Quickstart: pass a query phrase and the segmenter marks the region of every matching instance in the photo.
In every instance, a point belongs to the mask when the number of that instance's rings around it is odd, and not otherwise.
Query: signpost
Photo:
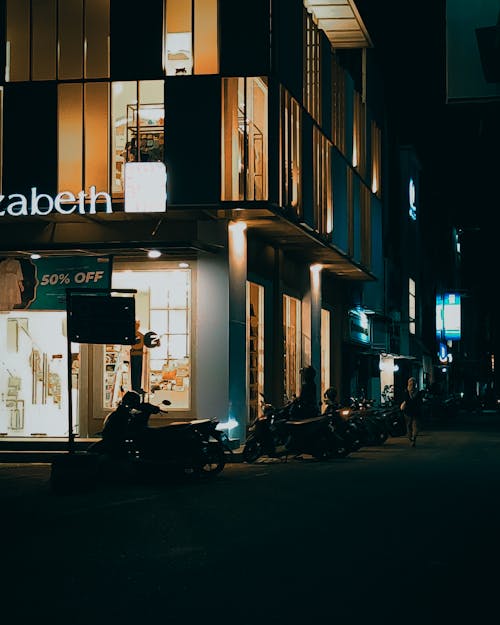
[[[135,300],[133,296],[137,291],[133,289],[103,289],[67,288],[66,293],[67,328],[68,408],[68,446],[70,454],[74,452],[72,381],[71,342],[81,343],[102,344],[110,343],[115,344],[132,345],[135,341]]]

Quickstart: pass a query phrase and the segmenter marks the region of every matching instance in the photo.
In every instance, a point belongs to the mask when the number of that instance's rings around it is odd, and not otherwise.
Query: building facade
[[[103,419],[128,388],[145,390],[151,402],[172,401],[168,416],[180,419],[218,417],[235,440],[244,441],[248,424],[257,416],[261,396],[278,405],[300,391],[300,368],[311,364],[317,371],[318,397],[331,384],[352,395],[360,385],[377,392],[378,368],[373,372],[377,318],[385,315],[382,237],[385,123],[374,83],[370,81],[371,42],[354,3],[289,0],[64,0],[7,0],[1,19],[3,73],[0,86],[1,185],[0,220],[0,435],[5,439],[67,437],[70,400],[76,435],[90,438],[101,429]],[[146,338],[144,346],[71,344],[71,380],[67,379],[65,291],[68,287],[134,289],[138,331]]]

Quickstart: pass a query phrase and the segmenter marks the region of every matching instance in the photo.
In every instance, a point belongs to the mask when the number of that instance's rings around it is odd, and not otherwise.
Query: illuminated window
[[[366,147],[365,137],[366,117],[366,107],[362,99],[361,94],[355,91],[354,96],[353,134],[353,146],[352,161],[353,167],[357,169],[360,174],[364,176],[366,168],[366,155],[365,151]]]
[[[323,397],[324,393],[331,385],[330,374],[330,361],[331,357],[330,350],[330,311],[323,309],[321,311],[321,397]]]
[[[164,119],[165,115],[164,100],[164,80],[142,81],[116,82],[112,84],[112,169],[113,195],[120,197],[124,192],[124,165],[128,162],[164,162]]]
[[[303,94],[305,107],[314,119],[319,122],[321,111],[320,77],[321,69],[321,58],[320,31],[314,22],[311,14],[304,12],[304,18],[305,22],[304,27],[304,92]]]
[[[291,399],[294,395],[298,396],[300,392],[301,345],[301,334],[302,330],[301,317],[301,303],[298,299],[285,295],[283,296],[284,352],[284,387],[285,401]]]
[[[299,217],[302,213],[302,182],[301,178],[302,172],[301,161],[302,139],[302,131],[301,110],[298,102],[283,88],[281,94],[281,171],[281,193],[280,204],[284,207],[293,207]]]
[[[178,76],[193,74],[217,74],[219,70],[218,49],[218,0],[166,0],[165,17],[165,67],[167,75]]]
[[[409,278],[409,331],[412,335],[416,333],[416,287],[414,279]]]
[[[58,191],[70,191],[77,195],[80,190],[94,186],[100,191],[108,191],[109,153],[108,126],[109,114],[109,83],[63,83],[58,85]]]
[[[6,20],[7,46],[6,81],[67,80],[87,78],[108,78],[109,74],[110,0],[65,0],[61,2],[54,0],[7,0]]]
[[[381,196],[381,132],[376,123],[372,121],[371,128],[372,132],[371,133],[372,140],[371,144],[372,152],[372,192],[379,197]]]
[[[267,78],[251,77],[253,78],[225,78],[222,82],[222,149],[223,153],[221,173],[222,181],[222,200],[267,200],[268,196],[268,95]]]
[[[345,153],[345,75],[343,70],[337,61],[335,55],[332,55],[332,81],[333,85],[332,104],[332,118],[333,140],[336,147],[343,153]]]
[[[105,365],[103,373],[104,377],[104,408],[114,408],[124,392],[131,388],[143,388],[149,395],[149,401],[157,406],[165,399],[170,401],[169,411],[190,409],[191,403],[190,386],[191,373],[191,269],[165,269],[156,271],[113,271],[112,287],[116,289],[120,288],[135,289],[136,317],[140,323],[139,330],[143,335],[150,331],[155,333],[159,339],[159,344],[150,348],[144,348],[139,371],[130,358],[130,346],[106,345],[104,351]]]
[[[122,197],[124,190],[124,164],[131,161],[148,162],[164,162],[164,81],[115,82],[62,83],[58,85],[58,191],[71,191],[76,193],[93,185],[100,191],[108,191],[111,185],[113,196]],[[111,122],[111,144],[109,130]]]
[[[313,129],[313,196],[314,226],[317,231],[323,234],[331,234],[333,227],[333,202],[332,179],[332,148],[331,144],[315,126]]]
[[[247,343],[248,347],[247,356],[247,364],[248,420],[250,424],[258,417],[260,405],[261,396],[264,392],[264,287],[251,282],[247,282]]]

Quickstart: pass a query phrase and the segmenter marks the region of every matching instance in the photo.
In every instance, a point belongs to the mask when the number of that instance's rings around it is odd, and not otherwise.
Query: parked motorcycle
[[[221,432],[217,430],[218,419],[206,419],[187,422],[176,422],[160,427],[149,427],[150,416],[164,411],[162,408],[144,401],[138,393],[129,390],[124,396],[118,407],[106,417],[102,433],[102,440],[95,443],[88,452],[100,454],[113,466],[120,465],[139,473],[153,475],[168,473],[192,474],[199,477],[217,475],[225,468],[225,455]],[[171,404],[166,399],[162,405]]]
[[[336,433],[332,423],[331,415],[320,415],[310,418],[292,419],[297,413],[297,399],[278,409],[263,400],[262,405],[262,412],[249,429],[249,434],[243,452],[243,460],[250,463],[256,461],[260,456],[265,455],[272,457],[280,456],[286,458],[291,454],[298,456],[304,453],[309,454],[318,459],[328,459],[334,457],[344,457],[350,452],[343,438]]]

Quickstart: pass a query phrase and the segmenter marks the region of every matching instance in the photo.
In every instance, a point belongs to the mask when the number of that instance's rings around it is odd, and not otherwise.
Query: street
[[[213,482],[142,485],[101,485],[96,491],[61,497],[48,491],[49,465],[0,465],[2,559],[1,578],[3,623],[22,625],[30,623],[166,623],[176,625],[196,623],[363,623],[367,622],[446,623],[467,619],[484,624],[496,607],[498,576],[500,509],[498,502],[500,474],[500,425],[491,425],[474,432],[473,426],[423,432],[414,449],[405,438],[391,438],[381,447],[363,449],[344,459],[320,463],[307,458],[286,463],[230,464]]]

